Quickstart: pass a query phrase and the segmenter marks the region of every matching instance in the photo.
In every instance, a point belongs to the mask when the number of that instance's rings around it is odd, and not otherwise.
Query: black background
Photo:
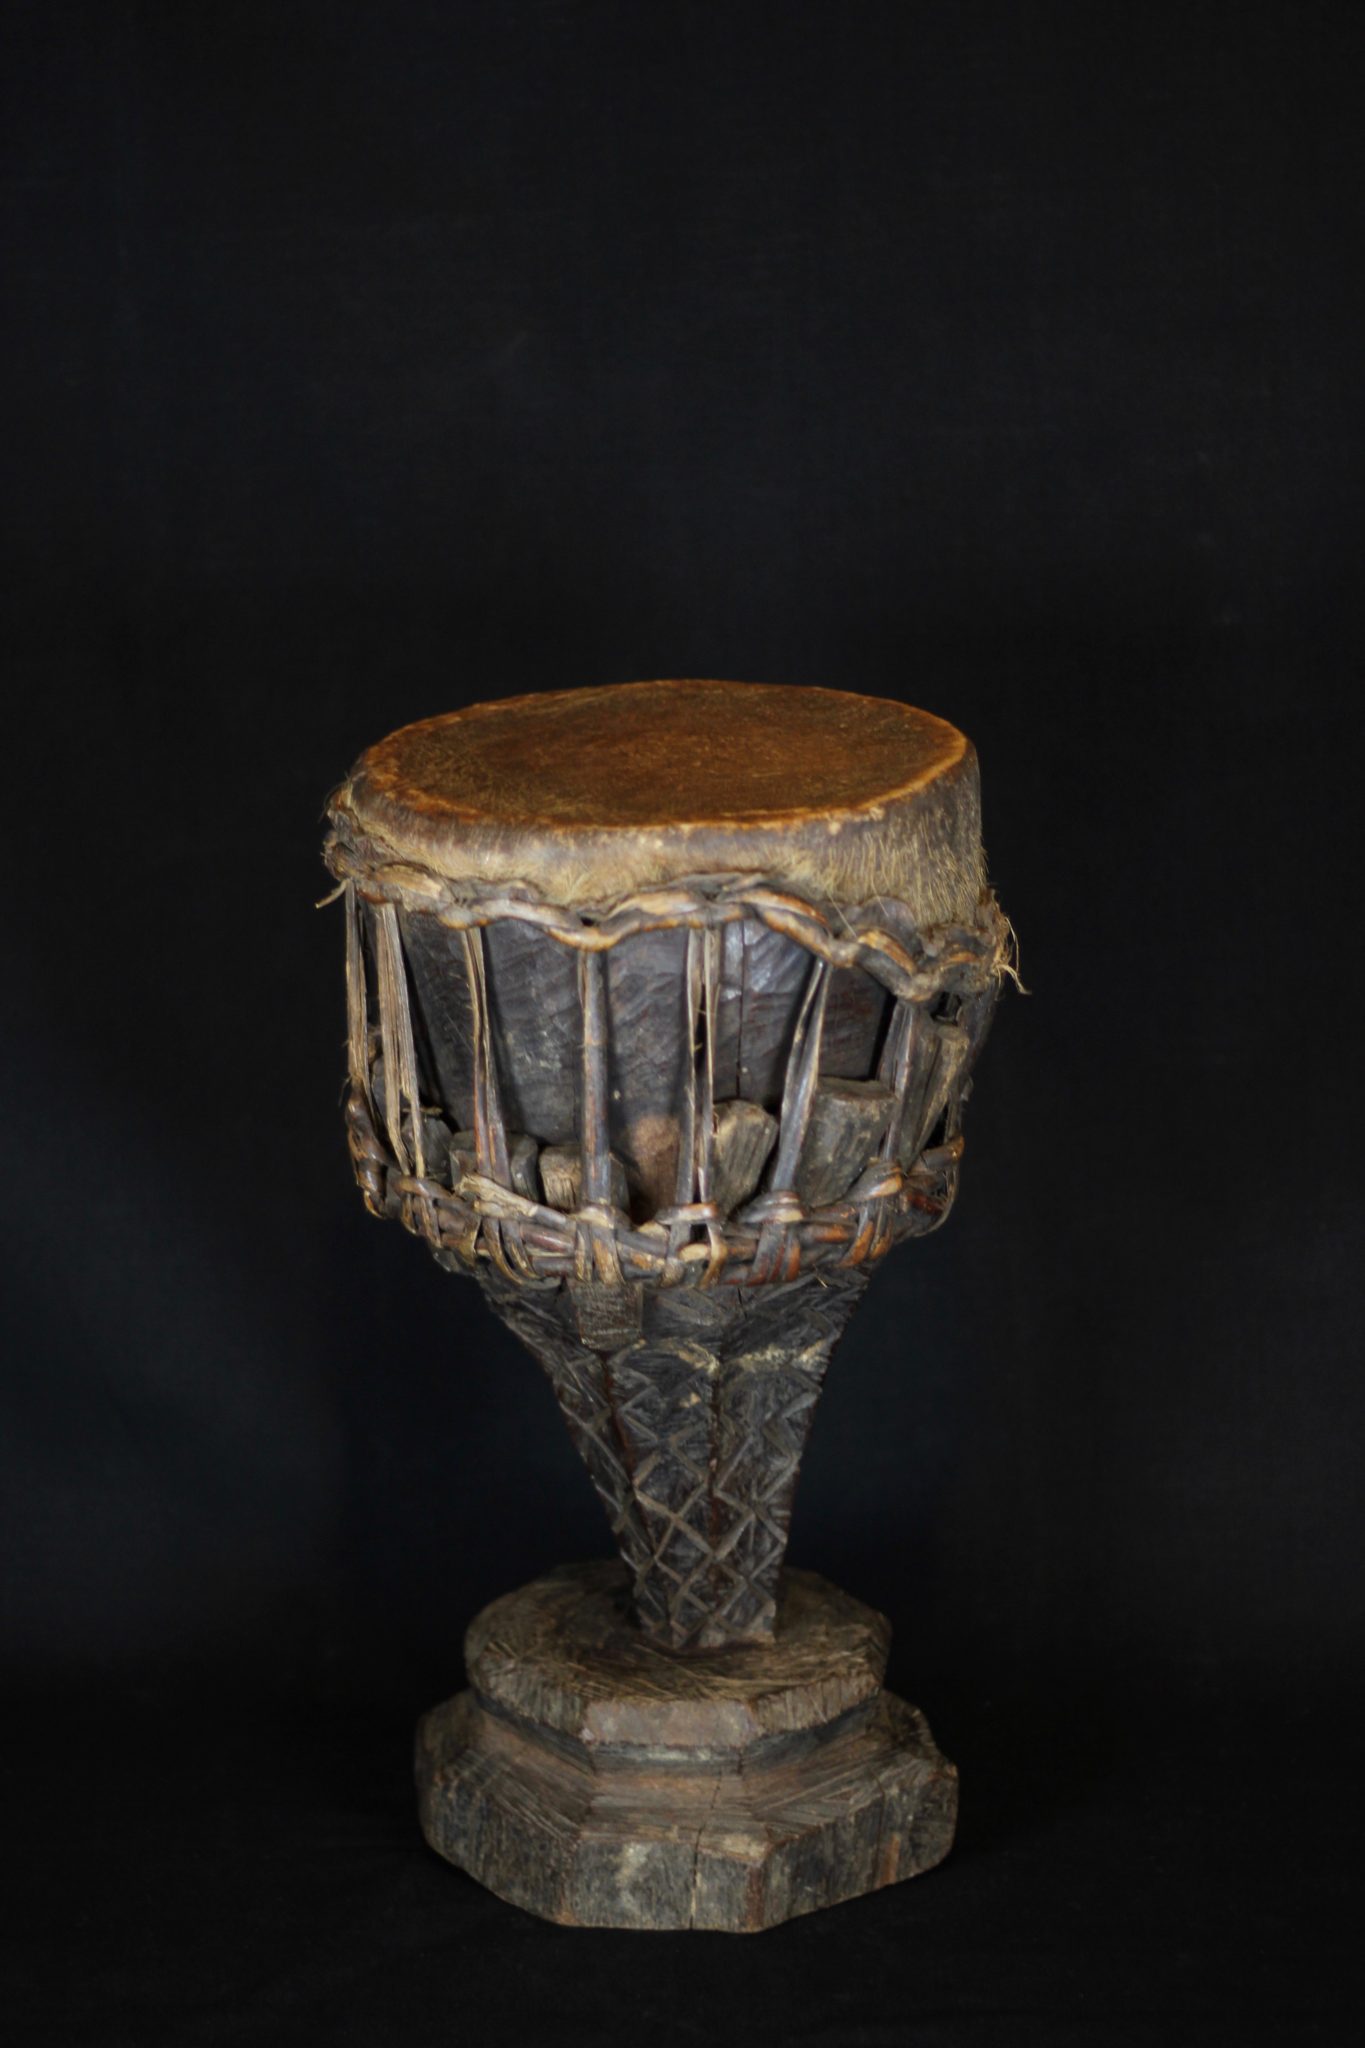
[[[13,1718],[3,1754],[15,2038],[100,2043],[751,2040],[832,2043],[1353,2039],[1363,1655],[1359,885],[1360,9],[1344,6],[463,5],[15,6],[6,71],[11,682],[6,727],[3,1647]],[[568,1933],[505,1908],[421,1847],[406,1780],[412,1718],[459,1684],[461,1629],[487,1598],[607,1539],[544,1383],[476,1296],[361,1211],[341,1142],[341,924],[317,858],[322,797],[364,745],[399,723],[485,695],[672,673],[822,683],[923,701],[978,743],[992,868],[1032,994],[1004,1002],[972,1102],[964,1192],[948,1230],[887,1264],[835,1360],[803,1480],[791,1553],[886,1609],[897,1626],[893,1671],[964,1772],[960,1846],[939,1874],[750,1941]]]

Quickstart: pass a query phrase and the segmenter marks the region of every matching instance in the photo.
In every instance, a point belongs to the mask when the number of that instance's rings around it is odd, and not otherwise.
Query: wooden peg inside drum
[[[611,1522],[621,1561],[565,1567],[486,1609],[466,1640],[469,1689],[425,1717],[418,1736],[419,1809],[430,1844],[503,1897],[556,1921],[615,1927],[757,1929],[928,1869],[949,1850],[957,1781],[919,1713],[882,1690],[889,1628],[882,1618],[815,1576],[783,1570],[796,1476],[829,1356],[875,1264],[893,1244],[938,1226],[957,1188],[962,1100],[1007,962],[1007,927],[984,880],[975,751],[952,725],[904,704],[825,690],[673,680],[482,703],[402,729],[366,752],[331,801],[326,859],[346,898],[350,1148],[369,1208],[403,1221],[448,1267],[467,1271],[544,1368]]]

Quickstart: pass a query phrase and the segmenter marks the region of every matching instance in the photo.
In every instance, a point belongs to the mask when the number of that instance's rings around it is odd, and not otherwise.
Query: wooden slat
[[[844,1195],[875,1154],[892,1116],[895,1102],[890,1090],[878,1081],[860,1081],[822,1076],[814,1089],[809,1123],[796,1178],[797,1192],[805,1207],[818,1210]]]
[[[719,1104],[714,1111],[714,1156],[710,1175],[711,1196],[724,1218],[741,1206],[756,1190],[777,1137],[777,1121],[757,1104],[736,1100]]]

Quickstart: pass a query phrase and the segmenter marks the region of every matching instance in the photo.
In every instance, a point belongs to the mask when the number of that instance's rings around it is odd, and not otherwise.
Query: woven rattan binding
[[[1010,929],[989,891],[983,894],[976,923],[916,930],[904,905],[819,906],[755,876],[713,876],[635,894],[598,911],[560,907],[526,889],[453,880],[384,856],[337,823],[326,852],[346,905],[349,1080],[346,1120],[356,1178],[372,1213],[397,1217],[437,1253],[472,1269],[483,1259],[520,1284],[557,1286],[563,1281],[705,1287],[790,1281],[813,1268],[869,1266],[899,1240],[935,1229],[955,1198],[962,1144],[958,1118],[971,1067],[1010,957]],[[507,918],[532,925],[578,954],[581,1017],[583,1204],[569,1213],[533,1201],[512,1188],[489,1006],[484,928]],[[643,932],[687,929],[685,993],[695,1057],[687,1074],[676,1203],[639,1223],[611,1204],[603,957],[609,949]],[[723,925],[752,917],[806,949],[811,965],[788,1056],[775,1151],[764,1191],[726,1218],[711,1198],[712,1075],[709,1060]],[[876,1077],[895,1097],[890,1123],[864,1170],[840,1200],[818,1208],[805,1207],[793,1190],[817,1081],[830,970],[860,967],[889,991],[894,1000]],[[472,1009],[474,1165],[451,1189],[431,1174],[426,1158],[400,905],[460,934]],[[371,1078],[377,1053],[389,1078],[381,1119]],[[362,904],[371,911],[374,987],[367,972]]]

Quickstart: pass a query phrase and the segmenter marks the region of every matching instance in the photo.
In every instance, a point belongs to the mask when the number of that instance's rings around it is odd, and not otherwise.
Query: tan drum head
[[[971,915],[982,885],[977,769],[973,747],[954,726],[915,706],[833,690],[678,679],[531,695],[473,706],[405,727],[367,751],[339,799],[366,837],[442,876],[526,884],[561,903],[609,902],[626,893],[694,874],[732,871],[765,875],[824,899],[854,903],[882,894],[904,900],[922,922]]]

